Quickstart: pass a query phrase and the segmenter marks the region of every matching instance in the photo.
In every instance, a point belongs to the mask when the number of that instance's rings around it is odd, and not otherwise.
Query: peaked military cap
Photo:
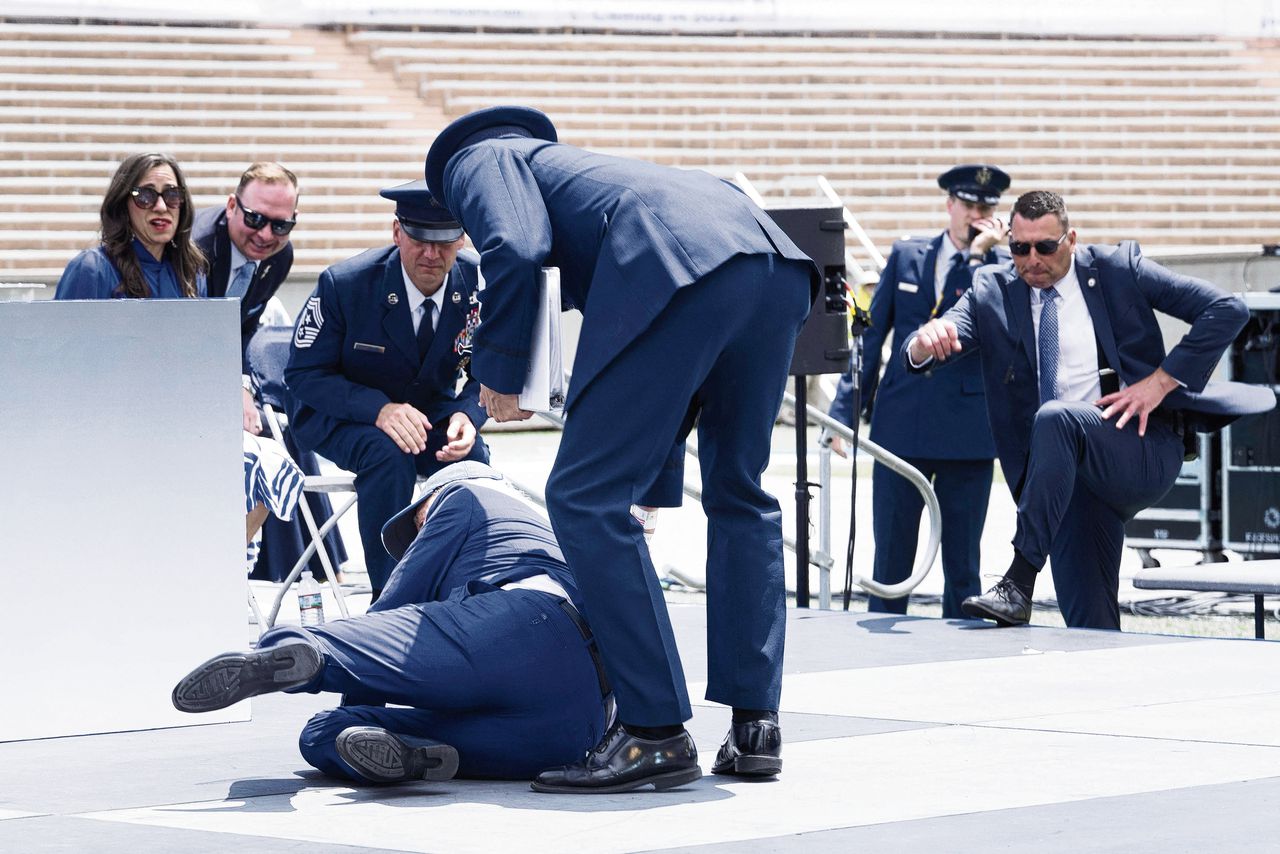
[[[547,115],[533,108],[521,106],[496,106],[475,111],[457,119],[443,129],[430,147],[425,164],[426,181],[436,196],[447,204],[443,186],[444,171],[449,159],[463,148],[484,140],[510,135],[556,142],[558,137],[554,126]]]
[[[437,202],[430,192],[425,181],[419,180],[396,186],[382,189],[380,195],[396,203],[395,214],[402,228],[409,236],[418,241],[446,243],[454,241],[463,236],[463,228],[451,212]]]
[[[1010,185],[1011,179],[1008,174],[996,166],[985,164],[967,164],[956,166],[940,175],[937,184],[951,195],[966,201],[987,205],[998,204],[1001,195]]]

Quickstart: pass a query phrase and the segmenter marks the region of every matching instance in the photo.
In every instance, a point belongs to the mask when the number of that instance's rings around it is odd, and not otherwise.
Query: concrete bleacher
[[[0,279],[54,280],[72,254],[96,241],[98,204],[116,163],[137,150],[163,149],[180,159],[198,206],[222,203],[242,168],[253,159],[278,159],[297,171],[302,182],[301,220],[294,237],[299,278],[388,239],[389,205],[377,197],[379,187],[421,176],[421,160],[436,131],[456,115],[499,103],[525,102],[551,113],[565,142],[728,176],[744,171],[769,203],[800,204],[819,198],[815,176],[825,175],[882,249],[902,234],[934,231],[940,223],[935,176],[958,161],[998,162],[1014,175],[1013,193],[1039,186],[1064,192],[1086,241],[1141,240],[1149,252],[1250,251],[1280,238],[1280,162],[1272,155],[1280,138],[1280,52],[1268,46],[1227,39],[905,35],[697,35],[196,26],[146,25],[0,23]]]

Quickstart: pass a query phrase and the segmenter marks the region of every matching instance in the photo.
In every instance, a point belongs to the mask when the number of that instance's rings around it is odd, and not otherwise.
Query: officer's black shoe
[[[196,713],[225,708],[250,697],[300,686],[309,682],[320,672],[322,664],[318,650],[305,642],[294,642],[251,652],[225,653],[214,657],[192,671],[177,684],[172,693],[172,704],[180,711]]]
[[[782,766],[781,753],[782,742],[779,724],[768,720],[757,720],[732,724],[726,737],[718,752],[712,771],[716,774],[749,777],[767,777],[779,774]]]
[[[1018,626],[1029,623],[1032,607],[1030,596],[1021,588],[1007,578],[1003,578],[987,592],[981,595],[968,597],[962,602],[961,609],[966,616],[976,619],[989,619],[1004,627]]]
[[[548,793],[608,794],[628,791],[650,785],[657,791],[685,785],[700,778],[696,747],[686,729],[672,737],[653,740],[640,738],[627,732],[620,723],[615,723],[596,747],[580,762],[541,772],[531,785],[534,791]]]
[[[450,745],[427,739],[395,734],[378,727],[349,727],[337,735],[336,748],[339,756],[359,774],[372,782],[383,783],[394,783],[412,780],[443,781],[451,779],[456,775],[459,764],[458,751]]]

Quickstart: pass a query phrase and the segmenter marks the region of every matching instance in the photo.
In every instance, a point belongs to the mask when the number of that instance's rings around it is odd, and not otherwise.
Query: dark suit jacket
[[[864,409],[874,395],[870,440],[899,456],[931,459],[988,460],[995,456],[979,363],[971,359],[943,372],[909,373],[900,359],[888,359],[882,379],[879,375],[883,346],[892,334],[895,345],[909,337],[933,315],[935,303],[935,270],[938,253],[946,236],[945,231],[931,239],[909,238],[895,243],[874,294],[870,309],[871,325],[862,336],[863,352],[861,383]],[[951,271],[938,304],[938,316],[950,309],[970,287],[975,268],[965,262]],[[844,423],[852,425],[852,376],[847,372],[839,381],[830,414]],[[984,258],[989,264],[1009,261],[1008,251],[994,247]]]
[[[1202,280],[1176,274],[1144,258],[1135,242],[1123,242],[1118,246],[1078,245],[1075,256],[1076,271],[1102,352],[1125,385],[1139,382],[1160,367],[1186,386],[1167,395],[1160,409],[1183,411],[1191,427],[1204,431],[1220,428],[1241,415],[1268,410],[1276,404],[1271,390],[1237,383],[1209,383],[1209,378],[1222,354],[1249,317],[1243,301]],[[1025,474],[1032,423],[1039,404],[1035,341],[1028,285],[1019,278],[1012,263],[979,269],[972,287],[944,317],[956,324],[962,351],[955,364],[979,353],[992,429],[1005,478],[1017,498]],[[1180,342],[1167,354],[1155,315],[1157,310],[1192,324]],[[902,345],[901,360],[907,366],[909,339]]]
[[[449,275],[441,315],[426,359],[420,362],[398,248],[391,246],[370,250],[326,269],[297,321],[285,381],[292,394],[289,422],[300,446],[313,451],[342,421],[373,425],[380,409],[389,402],[408,402],[427,415],[433,425],[443,427],[454,412],[465,412],[478,430],[487,417],[478,403],[479,384],[470,378],[459,392],[456,384],[470,357],[470,333],[478,321],[476,263],[460,254]]]
[[[191,237],[208,259],[209,265],[207,297],[225,297],[229,283],[232,252],[227,223],[225,208],[207,208],[196,212]],[[249,287],[241,301],[241,321],[242,357],[247,352],[248,344],[258,328],[261,314],[270,298],[275,294],[290,272],[294,254],[291,242],[286,242],[279,252],[259,263]],[[249,373],[246,359],[242,372]]]
[[[558,266],[564,300],[585,313],[566,408],[589,381],[649,325],[681,287],[693,284],[738,254],[773,254],[812,264],[779,227],[740,191],[703,171],[678,169],[592,153],[571,146],[524,138],[499,138],[472,145],[452,157],[445,170],[444,197],[482,255],[486,286],[483,296],[485,319],[475,337],[474,376],[499,393],[518,393],[525,383],[540,266]]]

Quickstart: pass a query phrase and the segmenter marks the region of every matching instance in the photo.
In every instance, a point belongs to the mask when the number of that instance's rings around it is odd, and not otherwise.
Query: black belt
[[[604,669],[598,646],[588,625],[574,605],[570,601],[557,597],[560,606],[574,624],[587,644],[587,648],[596,671],[602,697],[608,697],[611,693],[610,685]]]

